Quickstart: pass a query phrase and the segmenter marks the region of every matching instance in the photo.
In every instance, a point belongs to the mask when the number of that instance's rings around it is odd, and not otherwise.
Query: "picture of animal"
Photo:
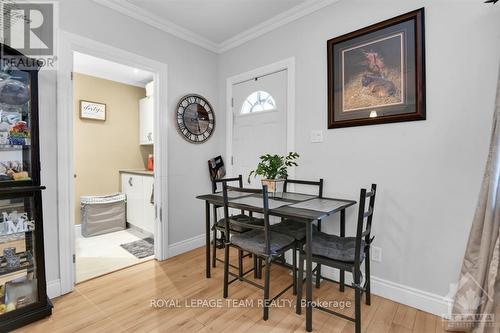
[[[365,110],[370,108],[401,104],[404,102],[404,86],[403,61],[404,57],[402,48],[403,38],[402,34],[396,34],[391,36],[382,38],[371,42],[362,44],[343,51],[343,112]]]

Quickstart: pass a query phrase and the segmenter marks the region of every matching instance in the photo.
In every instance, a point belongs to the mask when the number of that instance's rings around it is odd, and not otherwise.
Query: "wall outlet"
[[[310,134],[311,142],[314,143],[318,143],[323,142],[323,131],[321,130],[315,130],[311,131],[311,136]]]
[[[370,254],[371,256],[371,260],[375,262],[381,262],[382,260],[382,250],[380,247],[372,246],[371,245],[371,250]]]

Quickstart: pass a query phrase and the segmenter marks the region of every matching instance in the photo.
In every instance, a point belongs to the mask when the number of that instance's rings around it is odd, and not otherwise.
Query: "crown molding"
[[[219,44],[218,53],[222,53],[236,47],[276,29],[298,19],[308,15],[316,11],[334,3],[340,0],[307,0],[305,2],[279,14],[253,27],[226,40]]]
[[[124,0],[92,0],[101,5],[117,11],[123,14],[147,24],[159,29],[170,34],[204,48],[213,52],[218,52],[219,47],[217,43],[215,43],[208,39],[180,26],[144,10],[143,9]]]
[[[216,53],[222,53],[245,43],[298,19],[334,3],[340,0],[308,0],[301,4],[291,8],[255,26],[232,37],[220,43],[216,43],[204,37],[165,19],[144,10],[143,9],[124,0],[92,0],[97,3],[166,32],[177,37]]]

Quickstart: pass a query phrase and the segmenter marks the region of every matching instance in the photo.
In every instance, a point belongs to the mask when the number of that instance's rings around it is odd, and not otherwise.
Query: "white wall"
[[[373,264],[373,275],[384,280],[443,296],[447,294],[450,283],[457,279],[478,195],[487,153],[500,53],[500,6],[485,5],[480,1],[459,1],[344,0],[278,29],[221,55],[218,60],[219,105],[225,105],[225,78],[289,57],[296,57],[296,149],[301,155],[296,173],[297,178],[312,179],[325,177],[327,196],[357,199],[360,188],[374,182],[379,186],[374,219],[375,246],[382,247],[384,261]],[[426,10],[427,111],[426,121],[327,130],[327,77],[326,40],[424,6]],[[348,233],[353,235],[357,209],[351,208],[347,215]],[[319,129],[324,131],[324,143],[310,143],[310,131]],[[338,217],[334,217],[328,228],[332,232],[338,230]]]
[[[224,133],[222,126],[217,126],[213,137],[203,145],[189,144],[177,134],[174,123],[176,102],[186,93],[197,93],[203,95],[212,103],[217,118],[221,117],[223,110],[219,110],[217,101],[216,72],[216,54],[179,39],[147,25],[99,5],[89,0],[60,1],[60,28],[69,32],[168,64],[168,111],[171,115],[168,137],[169,205],[169,245],[204,233],[204,204],[195,199],[195,195],[210,191],[210,187],[206,162],[210,158],[220,153]],[[47,186],[44,196],[44,211],[47,278],[49,288],[57,282],[59,276],[57,223],[70,223],[57,220],[57,197],[56,110],[55,106],[56,92],[55,72],[43,72],[40,78],[40,105],[42,172],[42,183]]]

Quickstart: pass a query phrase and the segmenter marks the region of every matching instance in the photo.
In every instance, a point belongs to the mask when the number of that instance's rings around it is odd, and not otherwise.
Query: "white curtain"
[[[500,333],[500,267],[499,263],[500,251],[500,190],[499,186],[500,176],[500,72],[497,91],[493,122],[490,149],[480,195],[473,222],[462,267],[457,293],[455,297],[452,314],[448,324],[448,331],[461,331],[477,333]]]

